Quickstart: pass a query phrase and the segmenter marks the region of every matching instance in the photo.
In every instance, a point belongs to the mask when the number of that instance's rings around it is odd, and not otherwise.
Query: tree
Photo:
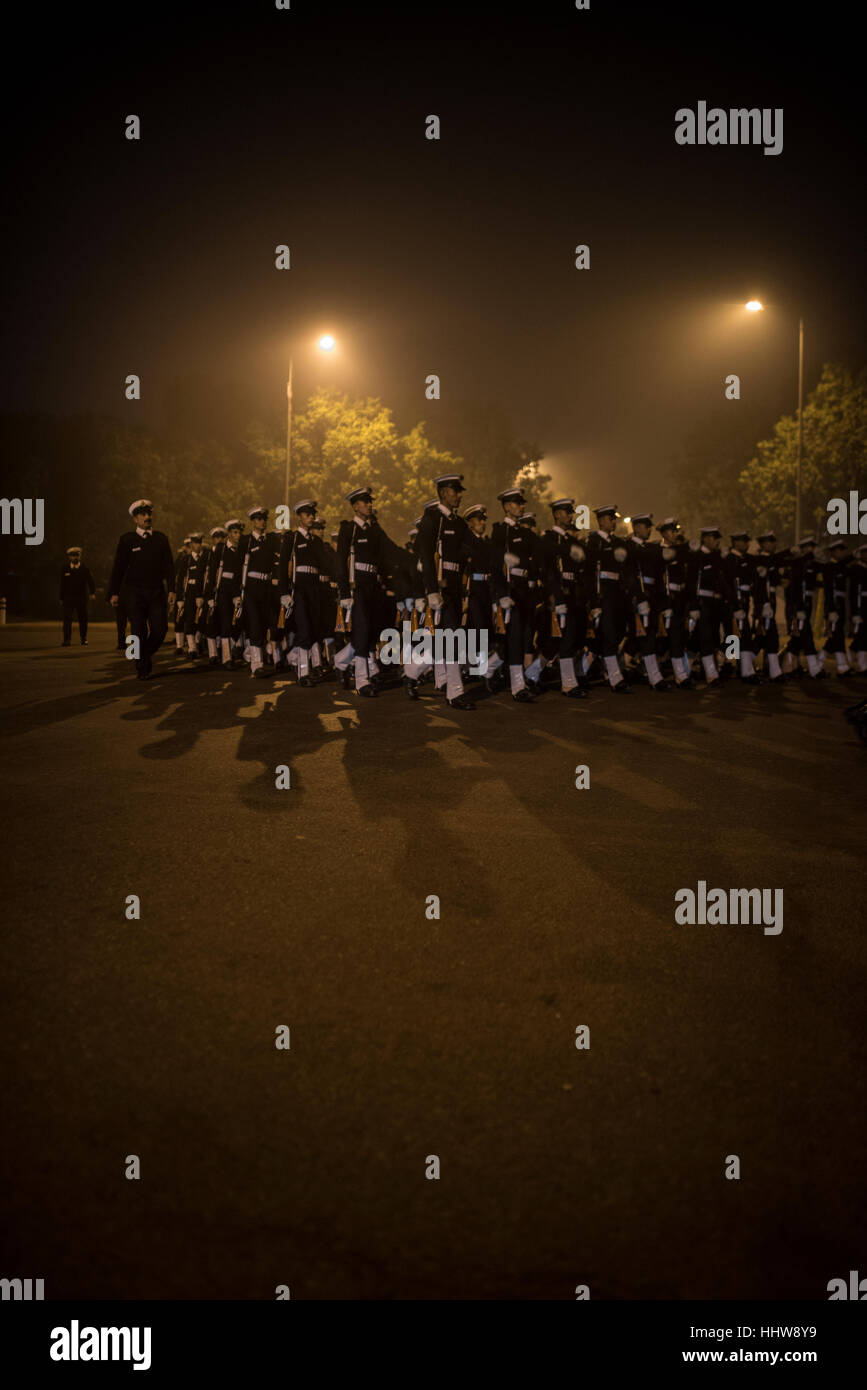
[[[716,523],[725,532],[745,524],[744,501],[740,479],[748,459],[755,450],[757,437],[769,422],[755,409],[739,404],[735,407],[727,403],[706,419],[686,440],[671,469],[673,509],[687,535],[695,537],[700,526]]]
[[[850,488],[867,495],[867,373],[863,370],[856,375],[840,364],[824,364],[817,386],[809,396],[803,410],[802,525],[805,532],[816,530],[817,537],[826,534],[829,500],[840,496],[848,498]],[[750,521],[790,533],[794,521],[798,426],[796,415],[782,417],[775,426],[772,437],[759,442],[754,455],[738,477]]]
[[[290,501],[292,505],[304,495],[317,499],[321,514],[335,523],[347,513],[346,494],[357,486],[370,485],[374,493],[376,507],[387,530],[400,537],[432,496],[432,478],[447,471],[459,471],[460,458],[437,447],[428,439],[424,422],[417,423],[407,435],[400,436],[389,409],[377,398],[351,398],[330,387],[316,392],[293,420]],[[258,423],[248,431],[246,442],[268,479],[267,497],[283,500],[285,457],[283,444],[276,444],[265,426]]]

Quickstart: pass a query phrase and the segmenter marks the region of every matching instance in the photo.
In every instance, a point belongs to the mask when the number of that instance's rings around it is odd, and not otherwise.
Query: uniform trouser
[[[482,653],[487,653],[487,668],[482,674],[496,670],[502,665],[502,659],[495,649],[496,638],[492,628],[492,610],[493,604],[490,588],[487,582],[476,581],[470,584],[465,621],[468,652],[474,651],[479,653],[478,662],[482,663]]]
[[[779,654],[779,634],[775,618],[768,619],[758,618],[754,622],[753,641],[753,651],[757,653],[764,651],[766,656]]]
[[[597,638],[599,645],[599,652],[602,657],[616,657],[623,634],[623,610],[622,596],[612,584],[605,582],[600,593],[597,606],[601,608],[597,629]]]
[[[123,588],[121,599],[128,613],[132,635],[138,639],[140,655],[137,665],[139,671],[149,670],[152,656],[164,642],[168,626],[168,618],[166,594],[162,586],[152,589],[138,585],[128,585]]]
[[[197,608],[197,598],[195,590],[188,590],[184,600],[183,629],[185,636],[195,636],[200,626],[201,610]]]
[[[846,645],[845,640],[845,614],[833,609],[827,613],[828,620],[836,612],[837,620],[833,627],[829,624],[828,630],[829,634],[824,643],[824,651],[830,654],[845,652]]]
[[[554,620],[557,624],[561,623],[559,639],[555,636],[545,643],[545,650],[553,653],[556,645],[556,652],[559,662],[561,685],[564,690],[569,690],[579,683],[575,665],[575,658],[583,650],[587,619],[586,606],[570,596],[566,598],[567,613],[562,616],[554,614]]]
[[[463,625],[463,601],[461,589],[444,588],[442,606],[434,613],[434,669],[437,688],[445,686],[448,700],[456,698],[465,692],[460,670],[460,655],[464,654],[467,640]],[[415,680],[428,667],[428,663],[413,660],[411,675]]]
[[[321,637],[321,614],[319,584],[318,578],[314,578],[309,584],[303,577],[298,577],[294,589],[294,603],[292,621],[295,633],[295,645],[308,651]]]
[[[320,581],[319,604],[319,616],[321,636],[325,642],[333,640],[336,620],[337,603],[330,583]]]
[[[242,616],[242,625],[251,649],[251,670],[256,670],[264,662],[264,651],[270,625],[272,600],[270,583],[248,579],[245,588]]]
[[[528,590],[521,590],[513,587],[512,592],[514,603],[508,614],[506,622],[506,658],[510,667],[517,665],[523,666],[524,654],[532,648],[535,603],[533,592]]]
[[[788,650],[794,655],[804,654],[806,656],[816,655],[816,651],[810,611],[805,610],[807,615],[802,621],[794,617],[791,622]]]
[[[720,646],[721,639],[720,635],[724,612],[722,604],[715,598],[708,598],[702,597],[699,601],[699,617],[697,626],[699,647],[702,658],[713,656]]]
[[[358,578],[351,611],[351,644],[357,657],[368,658],[375,653],[376,645],[381,628],[382,602],[382,593],[378,583],[361,582]]]
[[[668,651],[670,658],[679,660],[685,657],[686,651],[686,612],[682,605],[672,607],[667,629],[667,639]]]
[[[126,632],[128,617],[123,600],[119,598],[115,612],[116,616],[117,644],[119,648],[125,646]]]
[[[86,638],[88,626],[87,605],[87,598],[63,600],[63,641],[68,642],[71,638],[73,616],[77,616],[80,638],[83,642]]]
[[[852,616],[852,638],[850,646],[850,650],[854,652],[863,652],[867,651],[867,613],[863,614],[854,613]],[[855,621],[860,617],[860,622]]]

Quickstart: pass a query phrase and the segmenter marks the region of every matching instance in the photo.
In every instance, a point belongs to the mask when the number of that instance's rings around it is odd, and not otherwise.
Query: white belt
[[[670,592],[680,591],[683,586],[678,583],[669,583],[668,588]]]
[[[616,581],[620,579],[620,572],[600,571],[598,576],[603,579]]]
[[[527,570],[520,568],[513,568],[509,570],[509,576],[526,577],[527,575]]]
[[[356,562],[354,567],[355,571],[363,572],[376,573],[376,566],[360,562]]]
[[[300,565],[296,567],[295,573],[300,574],[306,573],[313,574],[319,574],[318,567]]]
[[[221,579],[234,578],[234,572],[228,571],[223,570],[221,577]]]
[[[716,597],[715,591],[711,590],[703,589],[699,588],[697,592],[699,597],[705,597],[712,598]]]
[[[653,577],[642,575],[642,582],[646,584],[655,584],[655,578]]]
[[[262,572],[258,572],[248,571],[247,578],[250,579],[262,580],[266,581],[270,578],[269,574]]]
[[[574,572],[561,571],[561,577],[566,580],[573,581],[575,577]]]
[[[441,561],[442,569],[445,570],[457,571],[461,568],[460,563],[445,561]]]
[[[472,580],[478,582],[484,582],[490,580],[490,575],[485,573],[474,573],[470,576]]]

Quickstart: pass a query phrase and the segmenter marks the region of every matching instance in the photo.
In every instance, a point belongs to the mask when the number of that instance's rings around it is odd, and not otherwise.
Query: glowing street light
[[[292,418],[293,410],[293,384],[294,364],[293,359],[290,355],[289,373],[287,384],[287,430],[286,453],[285,486],[285,505],[289,508],[289,496],[291,453]],[[317,346],[320,351],[331,352],[336,348],[336,339],[330,334],[322,334],[318,340]]]
[[[804,340],[804,321],[802,315],[799,319],[798,359],[798,404],[797,408],[798,430],[795,513],[795,542],[801,538],[801,491],[802,469],[803,431],[803,362]],[[755,312],[765,308],[759,300],[750,300],[745,305],[746,311]]]

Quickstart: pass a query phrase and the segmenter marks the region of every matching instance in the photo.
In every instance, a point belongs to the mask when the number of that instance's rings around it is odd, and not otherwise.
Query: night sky
[[[263,1],[215,7],[31,10],[8,53],[5,85],[7,337],[0,409],[106,412],[158,425],[171,383],[192,375],[213,384],[215,430],[227,382],[240,395],[240,414],[283,410],[289,350],[294,349],[299,406],[310,389],[326,383],[384,398],[402,429],[425,417],[436,442],[453,427],[459,408],[496,405],[508,411],[519,435],[540,443],[555,484],[591,504],[612,499],[626,509],[666,507],[668,466],[692,430],[715,418],[723,432],[739,408],[757,409],[766,428],[795,405],[797,317],[806,316],[806,389],[824,361],[864,362],[863,262],[858,163],[860,65],[846,8],[735,4],[723,7],[561,3],[491,6],[341,4],[296,0],[286,13]],[[755,147],[681,147],[674,142],[675,110],[708,105],[784,108],[784,149],[776,158]],[[341,357],[325,362],[309,346],[326,329],[340,339]],[[143,402],[125,404],[122,383],[130,371],[142,376]],[[723,378],[731,371],[742,376],[742,402],[724,401]],[[439,373],[443,400],[425,401],[424,378]],[[590,272],[573,268],[576,244],[591,245]],[[274,269],[274,247],[291,246],[292,270]],[[142,141],[124,139],[124,119],[141,116]],[[425,139],[425,116],[441,119],[440,142]],[[769,308],[749,316],[739,306],[756,294]]]

